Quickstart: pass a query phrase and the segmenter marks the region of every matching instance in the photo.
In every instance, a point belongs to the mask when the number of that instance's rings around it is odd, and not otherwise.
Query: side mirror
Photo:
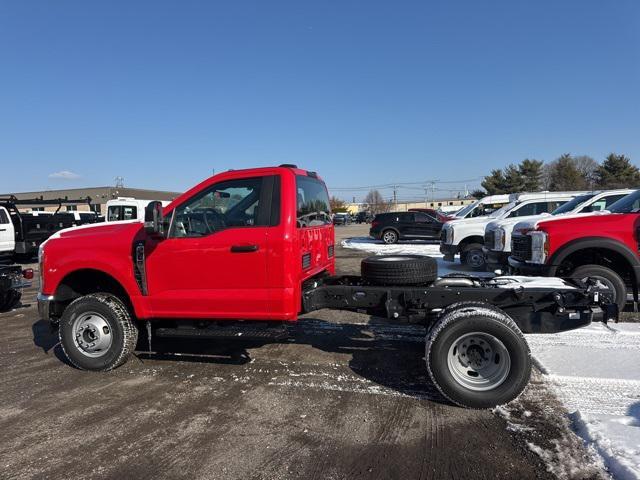
[[[151,201],[145,209],[145,216],[144,227],[146,232],[151,235],[160,236],[164,237],[166,233],[165,228],[162,203],[159,201]]]

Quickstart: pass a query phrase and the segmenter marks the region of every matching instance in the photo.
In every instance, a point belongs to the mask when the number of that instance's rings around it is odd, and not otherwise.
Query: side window
[[[135,206],[123,206],[122,209],[122,220],[129,220],[136,219],[137,217],[137,207]]]
[[[10,223],[9,217],[4,209],[0,209],[0,224],[6,224]]]
[[[523,205],[519,208],[513,210],[508,216],[510,218],[525,216],[532,215],[536,215],[536,203],[529,203]]]
[[[325,184],[316,178],[298,175],[296,178],[297,202],[297,226],[300,228],[326,225],[331,223],[331,212],[329,198]]]
[[[169,237],[177,238],[206,236],[215,232],[230,228],[262,226],[259,217],[263,177],[253,177],[244,179],[232,180],[214,184],[205,190],[175,209],[172,220]]]
[[[416,213],[415,216],[415,222],[420,223],[428,223],[431,221],[429,216],[427,214],[421,213]]]
[[[620,194],[618,195],[614,195],[606,197],[606,202],[604,208],[604,209],[608,209],[611,205],[619,200],[625,196],[627,195],[625,194]]]

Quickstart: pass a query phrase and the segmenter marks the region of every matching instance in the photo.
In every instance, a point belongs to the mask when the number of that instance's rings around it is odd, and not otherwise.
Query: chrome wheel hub
[[[81,315],[76,318],[73,324],[74,343],[80,352],[89,357],[99,357],[105,354],[111,346],[113,340],[111,329],[107,321],[101,315],[94,312],[90,312]]]
[[[504,382],[510,371],[511,363],[508,351],[502,342],[494,336],[486,333],[472,332],[461,336],[453,342],[448,352],[447,365],[451,374],[456,382],[462,386],[474,391],[484,391],[494,389]]]

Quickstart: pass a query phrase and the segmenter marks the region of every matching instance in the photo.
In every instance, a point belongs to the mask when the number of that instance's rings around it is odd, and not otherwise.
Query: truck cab
[[[446,261],[454,261],[455,254],[459,254],[462,263],[475,270],[484,270],[486,266],[483,248],[485,228],[490,221],[527,216],[551,211],[570,200],[577,195],[584,192],[542,192],[538,193],[530,193],[510,194],[509,202],[499,209],[486,216],[473,218],[465,218],[451,221],[444,224],[441,233],[440,250]]]
[[[0,206],[0,262],[6,262],[11,260],[15,251],[15,229],[9,213],[5,207]]]
[[[284,320],[295,320],[300,310],[302,283],[314,276],[335,271],[334,234],[326,186],[315,173],[291,167],[273,167],[225,172],[210,178],[183,194],[162,210],[161,232],[150,232],[137,220],[99,224],[58,232],[45,243],[40,253],[43,276],[41,299],[49,315],[59,316],[70,302],[88,292],[89,284],[103,291],[116,292],[130,304],[137,319],[174,318]]]
[[[543,212],[529,216],[508,218],[491,221],[486,225],[484,239],[485,243],[484,248],[485,260],[489,270],[503,269],[508,268],[508,258],[511,252],[511,234],[515,225],[524,221],[543,219],[550,216],[574,214],[585,214],[608,209],[612,204],[635,190],[629,189],[618,189],[620,190],[597,191],[581,194],[558,207],[550,213]]]
[[[515,272],[527,275],[572,277],[580,279],[589,277],[597,279],[607,290],[614,293],[613,298],[620,311],[625,307],[628,291],[632,292],[637,303],[638,297],[638,282],[640,278],[640,257],[638,251],[638,246],[640,227],[640,190],[637,190],[614,203],[606,210],[585,214],[572,214],[541,218],[522,222],[515,225],[511,240],[511,254],[508,259],[509,265]]]
[[[124,221],[133,220],[144,221],[145,209],[152,200],[142,199],[138,199],[131,197],[117,197],[119,198],[109,200],[106,205],[107,213],[105,217],[106,222]],[[162,206],[167,206],[170,202],[166,201],[162,201]]]
[[[497,195],[491,195],[483,197],[475,202],[460,209],[451,215],[452,219],[459,219],[470,218],[485,217],[491,214],[505,205],[510,202],[510,196],[507,194],[499,194]]]

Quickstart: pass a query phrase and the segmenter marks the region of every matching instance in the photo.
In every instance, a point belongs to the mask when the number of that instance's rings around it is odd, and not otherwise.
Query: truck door
[[[279,187],[279,176],[263,176],[222,181],[206,188],[176,207],[171,214],[168,236],[146,252],[146,262],[149,303],[155,317],[267,318],[270,309],[267,270],[267,259],[269,254],[268,233],[271,227],[272,197],[274,190]]]
[[[13,252],[15,248],[15,233],[13,224],[7,211],[4,207],[0,207],[0,255],[1,255]]]

